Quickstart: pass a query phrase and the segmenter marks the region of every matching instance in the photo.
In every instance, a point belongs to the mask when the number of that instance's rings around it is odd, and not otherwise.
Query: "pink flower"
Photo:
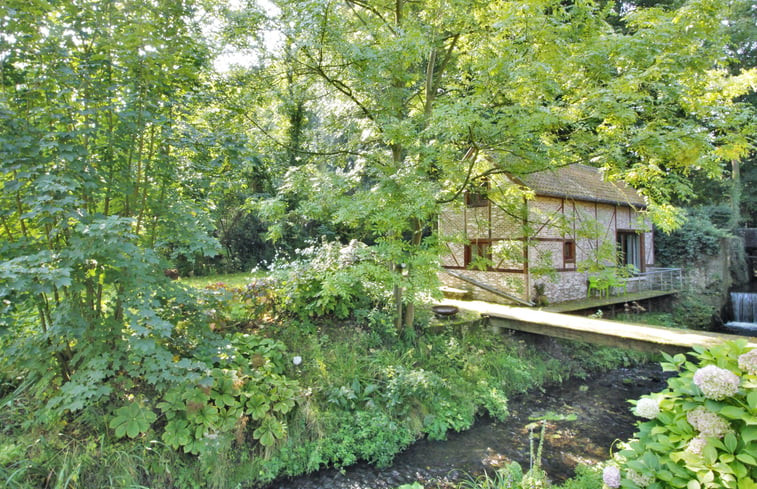
[[[696,371],[693,378],[695,385],[701,390],[705,397],[715,400],[721,400],[733,395],[738,391],[740,381],[738,376],[731,371],[712,365],[708,365]]]

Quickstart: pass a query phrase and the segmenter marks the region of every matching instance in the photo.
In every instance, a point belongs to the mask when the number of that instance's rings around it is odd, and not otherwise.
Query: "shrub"
[[[663,370],[678,372],[677,376],[670,379],[666,390],[646,397],[636,402],[636,414],[648,420],[638,423],[639,432],[615,457],[622,476],[618,488],[639,489],[686,488],[690,489],[717,488],[757,488],[757,415],[757,350],[747,349],[745,341],[725,343],[708,350],[695,347],[694,361],[688,361],[684,355],[664,356]]]
[[[312,318],[332,315],[340,319],[347,318],[353,310],[367,307],[370,301],[371,292],[376,290],[360,265],[368,261],[369,253],[366,246],[356,241],[344,246],[337,242],[329,242],[324,241],[320,245],[297,251],[298,259],[275,271],[275,276],[279,279],[281,286],[280,295],[284,298],[283,309],[302,318]]]
[[[710,303],[710,297],[706,297],[689,293],[683,293],[676,302],[672,314],[672,318],[676,325],[683,328],[688,329],[709,330],[712,326],[717,313],[717,308]]]
[[[689,209],[685,223],[678,229],[670,233],[666,233],[656,230],[654,238],[656,259],[662,266],[677,266],[695,262],[705,256],[715,256],[719,251],[721,238],[726,237],[728,233],[716,224],[722,221],[720,217],[722,213],[718,207],[703,207],[694,209]]]
[[[276,307],[276,295],[275,291],[278,284],[271,278],[256,278],[241,287],[232,287],[223,282],[218,282],[208,285],[201,291],[204,295],[201,299],[206,309],[212,330],[223,330],[230,327],[243,329],[247,327],[254,326],[273,313]]]
[[[295,407],[295,399],[300,393],[299,383],[284,376],[284,346],[274,340],[253,335],[235,333],[226,345],[208,352],[212,357],[205,360],[208,365],[216,365],[207,371],[206,377],[195,383],[180,384],[168,390],[157,406],[167,421],[162,436],[164,442],[175,449],[182,448],[185,452],[199,454],[211,447],[220,436],[233,435],[237,444],[260,445],[268,447],[285,438],[287,430],[286,415]],[[122,428],[130,436],[128,425]],[[115,427],[117,436],[119,428]]]

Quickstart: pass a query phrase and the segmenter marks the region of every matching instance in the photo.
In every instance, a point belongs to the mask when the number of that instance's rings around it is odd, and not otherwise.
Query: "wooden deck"
[[[757,348],[757,341],[753,338],[735,335],[645,325],[589,318],[520,307],[508,306],[478,301],[445,300],[444,304],[453,305],[462,310],[474,312],[487,317],[491,325],[536,334],[592,343],[607,346],[632,349],[649,352],[679,353],[689,351],[694,346],[709,347],[728,340],[745,339],[750,347]]]
[[[593,297],[556,303],[540,309],[544,311],[558,313],[561,312],[568,312],[599,308],[616,304],[622,304],[641,301],[654,298],[677,294],[679,290],[646,290],[637,292],[628,292],[621,295],[605,297]]]

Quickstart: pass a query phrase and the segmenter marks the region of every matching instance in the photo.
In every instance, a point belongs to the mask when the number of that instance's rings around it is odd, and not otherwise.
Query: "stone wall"
[[[473,270],[460,271],[464,275],[511,294],[524,300],[528,300],[525,294],[525,284],[526,278],[525,274],[519,273],[496,272]],[[461,280],[446,273],[442,272],[439,277],[443,285],[459,289],[469,291],[468,298],[478,300],[496,303],[510,303],[507,299],[477,287],[465,281]]]
[[[558,277],[558,281],[551,281],[547,278],[533,280],[533,284],[545,283],[545,295],[550,303],[581,299],[587,297],[587,289],[588,277],[586,273],[576,272],[561,272]]]

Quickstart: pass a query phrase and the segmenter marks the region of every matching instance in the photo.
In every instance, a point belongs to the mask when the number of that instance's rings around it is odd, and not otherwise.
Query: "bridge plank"
[[[750,347],[757,348],[757,341],[753,338],[743,336],[638,324],[590,318],[543,311],[529,308],[502,305],[479,301],[444,300],[444,304],[456,306],[460,309],[478,313],[489,318],[491,324],[514,330],[603,345],[652,352],[664,351],[670,353],[677,353],[691,350],[693,346],[709,347],[726,341],[744,339]]]

